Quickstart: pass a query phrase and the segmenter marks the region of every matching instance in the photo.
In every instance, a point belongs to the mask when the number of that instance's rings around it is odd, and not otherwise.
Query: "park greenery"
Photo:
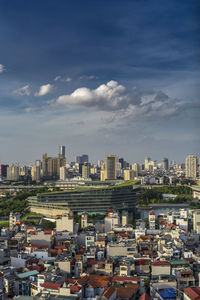
[[[139,205],[142,206],[147,206],[150,204],[172,203],[183,203],[190,202],[192,199],[192,190],[190,187],[186,186],[162,186],[162,187],[147,189],[142,189],[142,192],[139,198]],[[177,196],[174,198],[165,199],[162,194],[172,194]]]
[[[24,191],[16,192],[16,194],[14,197],[7,194],[6,197],[0,199],[0,217],[4,216],[8,216],[11,211],[14,212],[18,212],[22,214],[25,213],[27,208],[28,208],[28,204],[27,197],[37,195],[37,193],[43,192],[48,189],[46,187],[44,188],[36,189],[29,191]]]

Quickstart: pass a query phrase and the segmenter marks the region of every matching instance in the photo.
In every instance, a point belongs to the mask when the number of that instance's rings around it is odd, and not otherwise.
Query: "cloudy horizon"
[[[52,0],[43,2],[18,0],[16,3],[0,2],[0,19],[0,136],[1,145],[0,156],[0,163],[32,163],[46,152],[51,156],[57,156],[59,145],[65,145],[67,150],[67,161],[73,161],[76,155],[87,153],[92,161],[105,158],[106,154],[115,154],[131,162],[142,162],[147,155],[158,161],[165,157],[183,163],[187,154],[200,155],[200,143],[199,58],[199,40],[200,26],[198,20],[199,4],[197,0],[179,2],[178,0],[170,1],[164,5],[159,0],[147,1],[97,1],[57,2]]]

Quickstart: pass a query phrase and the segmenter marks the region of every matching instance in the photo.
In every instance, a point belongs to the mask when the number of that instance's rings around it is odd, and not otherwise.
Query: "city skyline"
[[[38,1],[30,2],[20,0],[15,3],[1,2],[0,9],[0,139],[1,145],[0,162],[5,163],[20,162],[29,163],[41,158],[42,154],[46,152],[51,156],[57,154],[58,145],[66,145],[66,161],[74,161],[76,156],[86,152],[92,161],[105,158],[106,154],[113,153],[130,161],[140,162],[148,155],[153,159],[160,160],[164,157],[175,160],[179,163],[185,161],[185,157],[189,154],[199,155],[200,144],[199,135],[199,42],[198,1],[175,1],[163,4],[159,1],[105,1],[79,1],[75,4],[71,1],[50,1],[42,3]]]

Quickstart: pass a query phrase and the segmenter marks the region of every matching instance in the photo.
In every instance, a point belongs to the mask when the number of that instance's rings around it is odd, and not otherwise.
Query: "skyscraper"
[[[163,168],[164,170],[168,170],[169,168],[169,163],[168,158],[163,158]]]
[[[145,170],[147,170],[150,162],[151,160],[151,158],[149,157],[145,157],[144,163],[145,167]]]
[[[84,163],[88,163],[89,159],[87,154],[84,154],[80,156],[76,156],[76,163],[80,163],[78,164]]]
[[[58,157],[48,157],[47,153],[43,154],[42,167],[43,173],[43,177],[47,179],[55,179],[59,178],[60,172],[60,167],[65,166],[66,164],[66,159],[60,154],[59,153]]]
[[[61,145],[59,147],[59,154],[62,155],[63,158],[65,158],[65,146]]]
[[[117,159],[115,155],[107,155],[106,158],[106,178],[104,179],[111,180],[116,179],[117,175],[116,177],[116,161]]]
[[[186,178],[195,179],[196,179],[197,175],[197,157],[194,155],[188,155],[186,158],[186,165],[185,163],[186,169]]]

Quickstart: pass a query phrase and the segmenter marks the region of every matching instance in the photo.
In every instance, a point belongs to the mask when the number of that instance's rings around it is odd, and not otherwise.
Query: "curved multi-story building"
[[[119,185],[106,187],[96,188],[90,187],[69,191],[46,193],[39,194],[35,197],[29,197],[28,199],[31,212],[36,212],[40,213],[44,215],[53,216],[60,214],[66,213],[71,211],[77,213],[84,212],[93,213],[105,212],[109,209],[118,210],[123,210],[134,211],[136,206],[139,192],[139,187],[131,185]]]

